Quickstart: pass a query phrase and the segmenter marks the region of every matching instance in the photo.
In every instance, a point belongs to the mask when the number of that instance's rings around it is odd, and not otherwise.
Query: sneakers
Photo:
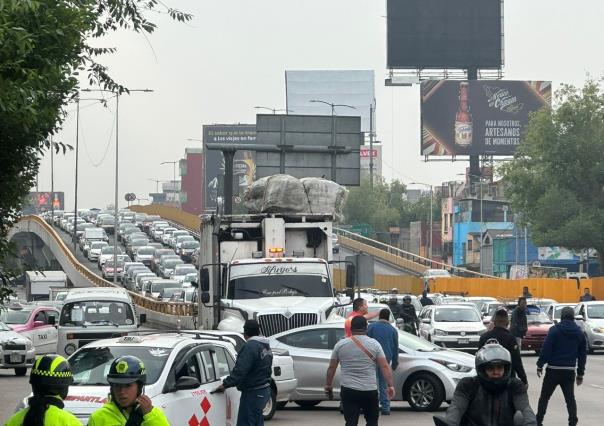
[[[390,409],[382,409],[381,411],[381,415],[388,416],[390,415]]]

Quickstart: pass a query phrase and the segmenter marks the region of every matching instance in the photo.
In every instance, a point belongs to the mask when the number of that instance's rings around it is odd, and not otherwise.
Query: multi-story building
[[[203,212],[202,190],[203,184],[203,154],[202,148],[185,148],[185,158],[181,159],[179,164],[181,180],[180,193],[180,199],[181,209],[189,213],[198,215]]]

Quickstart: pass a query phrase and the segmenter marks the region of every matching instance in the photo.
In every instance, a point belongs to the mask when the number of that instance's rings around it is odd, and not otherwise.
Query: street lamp
[[[176,188],[175,184],[176,180],[175,176],[176,174],[175,169],[176,171],[176,164],[179,163],[179,160],[175,160],[177,161],[169,161],[161,162],[160,165],[168,164],[172,164],[173,166],[173,183],[174,187],[173,189],[175,194],[176,194]],[[176,203],[176,195],[175,196],[175,200],[174,200]]]
[[[345,107],[356,110],[356,107],[354,106],[349,105],[345,104],[337,104],[321,100],[317,100],[313,99],[314,100],[309,100],[309,102],[314,103],[322,103],[327,105],[331,107],[331,115],[334,116],[335,114],[335,108],[338,107]]]
[[[278,109],[261,106],[254,106],[254,109],[263,109],[267,110],[272,111],[273,115],[277,114],[275,113],[278,112],[285,112],[286,114],[290,112],[294,112],[293,110],[285,109]]]
[[[162,183],[167,182],[169,181],[155,179],[149,178],[147,179],[156,183],[156,193],[160,192],[159,191],[159,183]]]
[[[104,89],[82,89],[83,92],[105,92],[114,93],[116,98],[115,127],[115,140],[116,146],[115,169],[115,183],[114,228],[114,252],[113,257],[114,263],[117,259],[118,243],[117,239],[118,219],[118,204],[119,200],[118,195],[119,187],[118,183],[119,171],[119,104],[120,92],[116,92],[112,90]],[[142,92],[149,93],[154,91],[150,89],[128,89],[127,93],[129,94],[135,92]],[[117,273],[113,273],[113,279],[114,285],[117,285]]]
[[[430,226],[429,235],[429,247],[428,256],[431,261],[432,259],[433,251],[432,246],[433,248],[433,185],[420,182],[412,182],[409,184],[418,185],[422,185],[430,187],[430,215],[429,222]]]

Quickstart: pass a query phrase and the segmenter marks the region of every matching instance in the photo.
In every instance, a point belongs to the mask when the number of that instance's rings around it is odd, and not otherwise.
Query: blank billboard
[[[419,68],[466,68],[499,69],[503,63],[502,44],[502,20],[503,0],[387,0],[387,66],[392,69]]]

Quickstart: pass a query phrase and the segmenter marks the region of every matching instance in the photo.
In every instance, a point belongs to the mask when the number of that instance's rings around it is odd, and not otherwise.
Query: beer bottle
[[[469,82],[461,82],[459,89],[459,107],[456,115],[455,124],[455,144],[461,147],[467,148],[472,145],[473,129],[472,117],[469,106]]]

